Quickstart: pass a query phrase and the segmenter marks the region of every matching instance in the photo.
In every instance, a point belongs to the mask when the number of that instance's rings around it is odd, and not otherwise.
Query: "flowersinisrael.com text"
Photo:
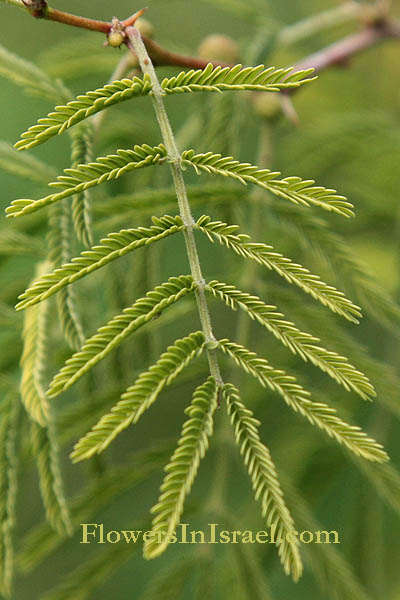
[[[279,537],[276,526],[271,526],[266,530],[253,531],[249,530],[229,530],[221,529],[219,524],[213,523],[208,523],[208,529],[200,530],[190,530],[188,523],[179,524],[171,538],[170,543],[189,544],[213,544],[264,543],[279,544],[297,538],[301,543],[336,544],[340,543],[338,532],[334,530],[330,531],[298,531],[294,530],[286,534],[285,538]],[[130,543],[145,542],[155,537],[158,543],[162,542],[166,533],[141,530],[116,530],[106,529],[103,523],[81,523],[82,535],[80,544]]]

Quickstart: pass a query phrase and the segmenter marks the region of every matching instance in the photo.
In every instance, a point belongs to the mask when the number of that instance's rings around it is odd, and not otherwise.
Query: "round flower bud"
[[[273,92],[256,92],[252,94],[252,102],[255,113],[260,117],[267,120],[271,121],[275,120],[280,117],[282,113],[282,109],[280,100],[278,94]]]
[[[108,34],[107,38],[108,44],[113,47],[117,47],[121,46],[124,41],[125,37],[123,33],[119,31],[112,31]]]
[[[154,36],[154,27],[152,23],[146,19],[142,18],[139,18],[135,23],[135,27],[139,30],[140,34],[148,38],[153,38]]]
[[[221,34],[213,34],[208,36],[203,40],[198,49],[198,56],[203,59],[222,62],[230,64],[235,64],[239,62],[239,46],[233,39]]]

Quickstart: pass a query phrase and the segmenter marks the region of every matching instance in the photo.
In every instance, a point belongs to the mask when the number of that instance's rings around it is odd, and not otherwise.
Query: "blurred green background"
[[[261,432],[274,458],[299,529],[311,514],[323,529],[339,531],[341,563],[323,547],[301,547],[307,570],[297,585],[283,574],[274,547],[172,547],[160,558],[147,563],[137,551],[90,596],[97,599],[159,598],[225,597],[286,599],[365,598],[372,600],[400,600],[399,556],[400,552],[400,487],[397,479],[386,480],[374,470],[363,472],[348,455],[250,380],[236,374],[244,399],[262,422]],[[357,216],[351,221],[328,215],[329,228],[341,234],[358,257],[368,266],[382,291],[400,299],[399,188],[400,128],[400,40],[388,40],[356,57],[345,68],[331,68],[292,98],[300,122],[297,126],[284,117],[264,124],[255,111],[250,94],[242,100],[241,146],[228,145],[234,122],[225,131],[226,139],[190,139],[194,149],[219,151],[227,147],[241,161],[257,161],[257,140],[261,127],[267,127],[270,146],[269,168],[308,179],[339,190],[355,204]],[[333,403],[340,413],[385,444],[395,466],[400,458],[398,364],[400,354],[399,323],[367,311],[360,327],[340,323],[303,296],[279,283],[272,275],[256,271],[257,284],[248,281],[248,291],[256,292],[288,312],[298,324],[356,363],[360,348],[342,341],[350,336],[372,358],[365,368],[379,394],[372,406],[343,391],[314,369],[302,363],[251,324],[248,345],[309,385],[315,398]],[[249,15],[231,12],[228,2],[149,0],[147,18],[154,24],[156,40],[165,47],[196,55],[200,42],[210,33],[224,33],[238,42],[244,63],[255,39],[266,38],[259,52],[267,65],[288,66],[363,26],[358,18],[321,30],[290,44],[282,43],[278,33],[295,23],[341,5],[336,1],[253,0],[248,2]],[[118,60],[120,51],[102,47],[102,36],[43,21],[36,21],[11,6],[1,6],[3,46],[64,79],[75,94],[104,85]],[[91,288],[79,287],[89,332],[146,290],[172,275],[188,272],[182,243],[173,239],[166,252],[143,253],[134,275],[128,258],[114,270],[94,276]],[[216,521],[225,529],[263,529],[263,521],[237,451],[227,446],[228,464],[220,476],[224,482],[224,502],[235,517],[234,528],[220,515],[203,510],[217,482],[221,448],[211,444],[188,503],[184,519],[194,530]],[[165,395],[135,429],[121,435],[98,468],[111,472],[132,450],[139,451],[164,438],[169,451],[178,435],[190,394],[203,373],[192,372]],[[61,422],[67,402],[73,407],[90,395],[98,398],[100,389],[114,388],[102,406],[113,406],[118,388],[130,383],[140,364],[164,349],[174,338],[187,332],[191,322],[190,309],[175,322],[163,323],[161,339],[151,334],[130,341],[118,363],[131,366],[129,372],[111,361],[83,385],[56,400]],[[49,553],[35,570],[17,579],[15,597],[19,600],[38,598],[100,549],[79,544],[79,534]],[[102,522],[110,529],[129,528],[131,523],[145,524],[145,516],[156,500],[167,454],[138,486],[116,497],[109,506],[97,509],[87,522]],[[347,285],[339,268],[335,269],[317,244],[305,244],[277,219],[263,217],[258,225],[258,237],[320,274],[322,278],[344,290]],[[159,143],[159,135],[146,98],[115,108],[115,141],[112,116],[106,117],[107,138],[98,144],[102,154],[136,143]],[[2,78],[0,101],[1,138],[13,144],[24,130],[53,108],[42,100],[23,95],[18,87]],[[16,540],[23,551],[29,530],[44,518],[34,470],[26,451],[21,469]],[[31,278],[37,255],[7,256],[2,252],[0,274],[2,300],[12,305]],[[208,121],[217,100],[186,95],[169,99],[168,108],[175,131],[190,136],[182,126],[195,113]],[[55,2],[55,8],[106,20],[115,15],[124,18],[139,8],[125,1],[86,3],[71,0]],[[243,277],[243,265],[239,259],[229,264],[224,251],[200,242],[200,252],[206,275],[233,282]],[[68,438],[62,449],[68,496],[73,496],[88,478],[101,481],[95,465],[71,465],[67,456],[77,436]],[[16,197],[39,197],[40,188],[8,173],[0,172],[1,206],[5,208]],[[232,207],[195,208],[196,216],[204,212],[221,219],[236,218],[244,232],[251,230],[251,206],[239,201]],[[69,165],[68,138],[59,137],[32,152],[59,170]],[[0,364],[5,373],[16,373],[21,347],[13,332],[4,327],[0,338],[4,349]],[[169,186],[168,177],[150,173],[117,181],[107,189],[126,194],[139,183],[149,187]],[[62,48],[72,48],[89,39],[85,58],[90,65],[83,73],[65,66],[80,63],[79,55],[62,65]],[[214,319],[218,336],[229,336],[234,322],[228,312],[215,306]],[[53,362],[48,371],[53,372],[69,354],[55,334]],[[26,229],[44,240],[45,222],[27,219]],[[128,222],[118,221],[121,227],[148,223],[150,212],[138,219],[131,211]],[[96,231],[96,237],[111,230],[105,221]],[[351,588],[353,575],[365,592]],[[389,14],[400,17],[400,9],[394,3]],[[160,579],[160,590],[145,590]],[[87,428],[97,421],[97,414],[87,421]],[[296,493],[300,492],[306,507],[299,504]],[[252,6],[261,19],[252,19]],[[74,591],[62,597],[79,598]],[[114,382],[107,377],[114,368]]]

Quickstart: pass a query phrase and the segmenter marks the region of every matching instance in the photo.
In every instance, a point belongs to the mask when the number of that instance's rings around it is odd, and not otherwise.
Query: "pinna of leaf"
[[[366,400],[376,394],[367,377],[342,356],[321,346],[318,338],[302,331],[274,306],[266,304],[259,298],[219,280],[208,281],[202,276],[194,233],[203,234],[212,242],[216,241],[246,260],[252,260],[274,272],[347,320],[357,322],[361,315],[359,307],[332,286],[264,243],[251,242],[249,236],[236,232],[238,228],[205,215],[195,222],[192,218],[182,170],[189,167],[199,174],[219,175],[245,185],[252,184],[277,197],[277,201],[287,201],[306,207],[314,206],[347,217],[354,215],[352,205],[335,191],[314,185],[314,181],[291,177],[211,152],[198,154],[193,150],[178,151],[164,106],[164,97],[175,93],[218,92],[245,90],[275,92],[300,86],[310,81],[311,70],[292,73],[290,69],[233,66],[224,68],[211,65],[159,81],[137,30],[130,26],[123,30],[129,41],[126,45],[136,51],[144,76],[116,81],[60,106],[22,135],[16,146],[20,150],[34,147],[63,132],[110,106],[141,96],[149,96],[153,102],[163,140],[158,146],[140,145],[65,170],[51,185],[56,191],[38,200],[16,199],[6,211],[8,217],[24,215],[74,196],[135,170],[150,166],[169,165],[174,180],[180,215],[153,217],[153,226],[125,229],[111,233],[94,246],[40,278],[21,295],[17,309],[35,310],[35,305],[122,256],[176,234],[184,234],[191,274],[174,277],[150,291],[88,337],[54,377],[47,392],[48,397],[55,397],[68,388],[149,321],[186,296],[192,296],[196,301],[202,328],[172,343],[155,363],[139,375],[114,406],[75,446],[71,456],[75,463],[104,451],[120,432],[138,421],[144,412],[152,406],[164,388],[171,384],[191,361],[205,354],[211,374],[194,392],[178,444],[168,463],[158,502],[153,508],[153,538],[145,545],[144,553],[147,558],[157,557],[165,550],[184,509],[184,502],[191,489],[213,432],[213,422],[218,395],[222,392],[238,446],[249,474],[254,491],[268,524],[275,525],[286,541],[278,547],[278,553],[286,573],[298,580],[302,567],[297,541],[288,540],[284,534],[294,529],[294,522],[287,507],[272,458],[258,431],[259,422],[244,404],[236,387],[223,381],[218,360],[224,355],[267,389],[281,397],[288,406],[356,455],[371,461],[382,462],[388,459],[383,447],[355,426],[344,422],[329,405],[314,400],[296,379],[246,348],[230,340],[214,338],[207,298],[220,300],[233,310],[239,308],[293,352],[323,371],[346,389],[354,391]]]

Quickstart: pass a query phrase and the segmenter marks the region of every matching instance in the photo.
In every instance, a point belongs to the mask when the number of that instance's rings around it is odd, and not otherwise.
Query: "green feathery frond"
[[[91,225],[91,220],[90,193],[88,189],[73,197],[72,204],[72,219],[77,237],[86,247],[90,247],[93,243],[93,237]],[[92,160],[92,144],[93,130],[91,122],[85,122],[71,132],[72,144],[72,168],[76,168],[83,164],[89,164]]]
[[[336,414],[335,409],[321,402],[315,402],[310,399],[310,394],[300,386],[294,377],[287,375],[284,371],[273,368],[265,359],[258,357],[256,353],[250,351],[238,344],[225,340],[219,340],[219,348],[232,359],[245,371],[258,380],[262,386],[277,392],[292,409],[308,419],[310,423],[325,431],[328,435],[357,455],[371,461],[380,462],[388,461],[388,457],[382,446],[363,432],[358,426],[350,425],[340,419]]]
[[[20,177],[39,184],[46,185],[53,180],[57,175],[55,169],[37,158],[28,154],[22,154],[17,152],[11,144],[1,141],[0,144],[0,169]]]
[[[141,247],[155,242],[183,230],[183,223],[180,217],[166,216],[159,218],[152,217],[154,225],[149,228],[140,227],[135,229],[122,230],[116,233],[111,233],[92,249],[83,251],[78,257],[72,259],[71,262],[63,265],[52,273],[45,275],[19,297],[20,301],[16,308],[20,310],[37,303],[52,295],[64,287],[76,281],[122,256]]]
[[[71,455],[72,461],[77,462],[89,458],[95,454],[103,452],[106,448],[118,434],[132,424],[136,423],[144,412],[153,404],[165,386],[166,388],[189,363],[193,359],[202,353],[205,343],[203,332],[197,332],[178,340],[163,353],[158,361],[146,371],[141,374],[133,385],[122,395],[120,400],[108,414],[104,415],[88,434],[77,443]]]
[[[260,298],[241,291],[234,286],[217,281],[210,281],[205,289],[223,301],[234,310],[239,308],[246,312],[251,318],[256,320],[270,331],[280,341],[294,353],[299,355],[304,361],[309,361],[332,377],[347,390],[353,390],[363,398],[367,400],[376,395],[374,389],[366,376],[349,363],[347,358],[319,346],[320,340],[312,335],[300,331],[293,322],[287,321],[284,315],[278,311],[277,307],[272,305],[266,305]]]
[[[17,471],[18,467],[17,452],[18,429],[20,410],[21,405],[18,396],[10,392],[2,400],[0,407],[0,593],[5,597],[10,597],[12,585],[14,566],[14,553],[13,534],[15,522],[17,486]]]
[[[23,88],[24,92],[34,95],[40,96],[52,102],[64,102],[70,99],[71,95],[62,83],[58,80],[53,80],[43,71],[36,65],[8,51],[2,46],[0,46],[0,75],[12,81]]]
[[[276,272],[290,283],[294,283],[306,292],[336,313],[340,314],[350,321],[358,323],[357,317],[361,317],[360,308],[347,299],[344,294],[332,286],[327,285],[317,276],[309,272],[305,267],[293,262],[279,253],[275,252],[272,246],[261,243],[252,243],[249,236],[245,234],[237,234],[238,225],[229,225],[220,221],[212,222],[209,216],[201,216],[194,227],[206,235],[213,242],[215,237],[220,244],[231,249],[239,255],[246,258],[250,258]]]
[[[39,306],[31,307],[26,311],[25,316],[23,332],[23,351],[21,359],[21,366],[22,372],[20,388],[21,398],[24,405],[30,417],[42,426],[46,425],[48,418],[48,404],[43,387],[42,379],[43,375],[45,361],[46,335],[46,321],[47,305],[44,303]],[[36,272],[39,276],[49,268],[49,263],[45,261],[38,265]]]
[[[236,442],[239,447],[250,476],[256,499],[261,502],[263,516],[267,519],[268,526],[276,526],[277,540],[283,540],[282,543],[276,542],[280,559],[286,573],[291,574],[294,580],[298,580],[302,572],[302,564],[299,551],[299,542],[296,537],[291,535],[295,528],[295,523],[286,505],[275,467],[268,449],[261,441],[258,430],[260,422],[254,418],[252,411],[246,408],[241,401],[237,388],[231,384],[224,384],[223,395],[227,403],[227,409],[235,432]]]
[[[68,168],[64,170],[65,175],[58,176],[57,181],[50,183],[52,187],[61,188],[63,191],[49,195],[38,200],[24,199],[15,199],[6,210],[7,216],[15,217],[34,212],[43,207],[68,197],[73,196],[108,181],[113,180],[132,170],[156,164],[167,157],[167,152],[163,144],[153,147],[145,144],[141,146],[135,145],[133,150],[117,150],[117,154],[99,158],[94,162],[73,168]]]
[[[231,157],[223,157],[219,154],[215,154],[211,152],[196,154],[194,150],[185,150],[181,156],[183,166],[192,166],[199,176],[202,171],[211,174],[215,174],[234,179],[245,185],[249,182],[268,191],[275,195],[286,199],[294,203],[309,207],[312,204],[346,217],[354,216],[353,205],[343,196],[338,195],[336,190],[315,186],[313,180],[303,180],[299,177],[287,177],[279,180],[280,172],[274,172],[267,169],[261,169],[249,163],[241,163]]]
[[[168,307],[195,290],[195,285],[191,276],[182,276],[171,278],[165,283],[148,292],[145,297],[137,300],[131,307],[124,309],[123,313],[113,318],[105,325],[99,328],[96,334],[89,338],[80,350],[67,360],[65,365],[54,377],[47,392],[48,397],[54,397],[69,388],[84,374],[92,368],[133,333],[148,322],[157,317]]]
[[[277,69],[273,67],[266,68],[262,64],[255,67],[244,67],[240,64],[230,67],[213,66],[210,62],[204,70],[191,70],[187,72],[181,72],[177,76],[163,79],[161,83],[162,90],[167,94],[204,91],[211,92],[236,91],[247,90],[252,91],[277,92],[286,89],[294,89],[305,83],[312,81],[309,77],[315,69],[302,70],[293,72],[293,68]]]
[[[174,77],[164,79],[161,83],[161,88],[165,95],[191,92],[218,92],[234,90],[273,91],[296,88],[303,84],[313,80],[308,77],[314,69],[292,72],[294,68],[278,69],[272,67],[265,69],[264,64],[256,67],[243,67],[239,64],[232,67],[214,67],[210,62],[204,70],[183,71]],[[55,111],[50,113],[46,118],[39,119],[37,123],[21,135],[21,140],[14,146],[20,150],[34,147],[57,135],[61,134],[69,128],[87,118],[111,106],[132,98],[151,94],[152,86],[149,75],[145,74],[142,78],[135,77],[115,81],[103,87],[79,96],[68,104],[55,107]]]
[[[49,229],[47,237],[49,250],[49,259],[52,263],[54,267],[59,268],[71,260],[71,254],[70,208],[65,200],[51,206],[49,212]],[[78,349],[84,340],[83,328],[80,319],[76,300],[74,290],[72,286],[66,286],[61,289],[57,295],[57,306],[61,327],[66,340],[72,349]]]
[[[65,131],[74,125],[112,105],[118,104],[131,98],[149,94],[151,90],[150,78],[146,76],[142,79],[135,76],[131,79],[124,79],[120,81],[116,81],[103,87],[80,96],[64,105],[56,106],[54,112],[49,113],[47,117],[39,119],[37,123],[21,135],[21,140],[14,146],[19,150],[32,148]]]
[[[155,515],[152,524],[152,537],[144,543],[144,558],[155,558],[164,552],[167,547],[180,520],[183,510],[185,500],[190,491],[198,471],[199,465],[207,450],[213,430],[213,416],[217,406],[218,387],[213,377],[209,377],[206,382],[201,385],[195,390],[191,404],[185,411],[188,417],[183,426],[178,445],[168,464],[165,468],[166,475],[160,489],[161,493],[158,502],[150,511]]]
[[[34,422],[31,423],[32,445],[33,452],[37,463],[41,493],[48,521],[55,530],[61,535],[71,533],[71,527],[69,511],[64,493],[62,477],[60,469],[56,439],[51,418],[44,428]]]

